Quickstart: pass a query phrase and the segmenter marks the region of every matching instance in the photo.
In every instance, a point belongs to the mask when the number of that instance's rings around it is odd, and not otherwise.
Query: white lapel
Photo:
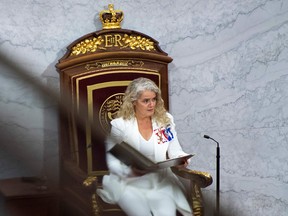
[[[124,141],[128,143],[136,149],[140,150],[140,141],[139,136],[138,127],[136,119],[132,119],[127,122],[127,127],[125,131],[125,139]]]

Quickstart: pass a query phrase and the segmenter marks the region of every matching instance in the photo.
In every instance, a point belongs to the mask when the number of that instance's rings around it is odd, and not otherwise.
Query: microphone
[[[207,135],[202,136],[207,139],[210,139],[214,141],[215,142],[216,142],[218,148],[219,146],[219,142],[214,139],[211,137]]]

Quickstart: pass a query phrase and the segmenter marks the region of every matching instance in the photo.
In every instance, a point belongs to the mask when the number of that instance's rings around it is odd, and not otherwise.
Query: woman
[[[146,156],[156,162],[165,160],[167,154],[171,158],[187,155],[182,149],[178,141],[172,116],[166,112],[160,90],[153,81],[146,78],[139,78],[132,81],[127,88],[123,99],[123,103],[118,113],[118,117],[110,122],[112,126],[110,135],[107,141],[107,150],[110,150],[114,145],[123,141],[129,144]],[[103,189],[96,192],[101,196],[103,200],[109,203],[118,204],[127,215],[132,216],[176,216],[176,209],[184,215],[191,215],[191,210],[189,205],[181,188],[181,184],[171,171],[170,169],[162,169],[156,172],[146,172],[124,164],[109,153],[107,153],[107,162],[110,174],[103,177]],[[182,166],[188,166],[187,162]]]

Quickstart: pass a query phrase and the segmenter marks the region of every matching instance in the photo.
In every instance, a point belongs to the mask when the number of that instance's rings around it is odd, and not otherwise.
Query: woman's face
[[[147,90],[146,89],[134,103],[133,103],[135,110],[136,117],[144,118],[147,117],[151,117],[154,113],[157,100],[156,97],[156,93],[152,91]]]

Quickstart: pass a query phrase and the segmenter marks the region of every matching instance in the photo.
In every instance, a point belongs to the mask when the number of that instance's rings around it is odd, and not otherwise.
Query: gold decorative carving
[[[151,51],[155,50],[154,42],[152,41],[148,38],[138,35],[133,35],[123,34],[125,35],[117,34],[105,34],[105,35],[83,40],[72,47],[72,50],[70,56],[76,56],[80,54],[94,53],[95,52],[99,50],[106,50],[113,47],[121,49],[128,48],[132,50],[137,50],[137,49],[145,51]]]
[[[97,197],[96,193],[95,195],[94,193],[92,196],[92,203],[93,215],[96,216],[100,216],[101,210],[101,208],[98,203],[99,203]]]
[[[204,215],[203,209],[204,209],[203,205],[201,189],[199,188],[197,184],[194,184],[194,186],[192,190],[192,202],[193,216],[200,216]]]
[[[141,67],[145,64],[144,63],[143,61],[125,60],[112,60],[114,61],[110,61],[96,62],[92,64],[86,64],[85,68],[88,70],[96,68],[100,68],[115,67],[115,66],[120,67]]]
[[[101,37],[103,36],[98,36],[97,38],[87,39],[78,43],[74,46],[72,48],[71,56],[82,54],[91,53],[95,52],[98,49],[106,49],[105,47],[101,46],[104,41],[105,40]]]
[[[108,10],[104,10],[100,12],[99,17],[102,23],[103,27],[103,29],[114,29],[121,28],[121,21],[123,20],[124,16],[124,15],[123,11],[119,10],[114,10],[114,6],[113,4],[109,4],[108,6]]]
[[[133,50],[137,49],[146,50],[148,51],[155,50],[154,46],[154,42],[150,41],[151,40],[144,37],[138,36],[134,36],[125,34],[123,39],[122,39],[126,45],[121,48],[131,47],[129,48]]]
[[[87,187],[91,185],[93,182],[97,181],[97,177],[95,176],[89,176],[88,178],[83,181],[83,185]]]
[[[191,170],[188,172],[198,175],[202,175],[206,177],[204,178],[210,179],[211,177],[211,175],[207,172],[199,171],[195,170]]]

